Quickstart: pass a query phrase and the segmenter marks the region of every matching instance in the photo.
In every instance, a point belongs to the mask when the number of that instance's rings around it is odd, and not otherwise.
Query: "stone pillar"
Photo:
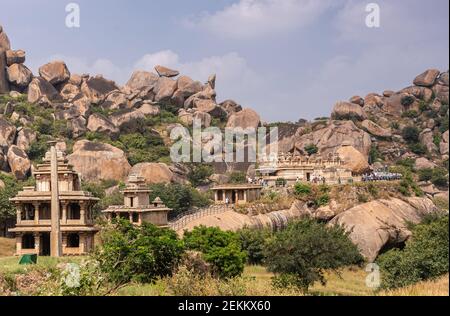
[[[22,251],[22,234],[18,233],[16,233],[16,255],[21,255]]]
[[[62,243],[61,249],[62,247],[62,254],[64,254],[65,250],[67,247],[67,234],[62,234],[61,240],[62,240],[61,244]]]
[[[244,194],[243,192],[244,196],[244,202],[247,203],[248,201],[247,190],[244,190]]]
[[[56,146],[56,141],[50,142],[51,164],[51,224],[50,243],[51,257],[60,257],[62,253],[61,246],[61,239],[62,239],[60,227],[60,222],[59,199],[58,176],[58,164]]]
[[[216,203],[220,202],[218,200],[218,190],[216,190],[215,193],[215,203]]]
[[[85,234],[80,233],[79,236],[79,254],[84,254],[86,251],[86,238]]]
[[[80,220],[82,225],[84,225],[86,222],[86,204],[83,202],[81,202],[80,205]]]
[[[139,213],[138,216],[138,224],[141,225],[142,225],[142,213]]]
[[[35,248],[34,246],[36,253],[36,254],[40,255],[40,233],[34,233],[33,236],[34,234]]]
[[[133,223],[133,216],[132,212],[129,212],[129,219],[130,223]]]
[[[21,219],[23,210],[23,206],[22,204],[18,204],[17,207],[16,220],[17,224],[20,224],[21,223]]]
[[[38,224],[39,222],[39,207],[40,203],[39,202],[35,202],[34,204],[33,202],[34,209],[35,207],[34,214],[34,218],[35,224]]]
[[[62,203],[62,217],[61,222],[64,224],[68,223],[67,222],[67,218],[68,204],[69,203],[66,202]]]

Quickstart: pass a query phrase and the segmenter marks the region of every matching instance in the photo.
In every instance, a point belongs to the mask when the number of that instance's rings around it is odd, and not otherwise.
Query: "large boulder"
[[[433,85],[440,74],[440,71],[436,69],[431,69],[427,70],[423,73],[419,75],[415,78],[413,83],[418,86],[430,87]]]
[[[145,115],[140,111],[136,109],[125,109],[120,111],[119,111],[110,116],[110,119],[113,124],[117,127],[122,130],[126,129],[130,131],[135,131],[138,127],[136,123],[137,122],[145,119]]]
[[[39,68],[39,73],[41,77],[45,79],[51,84],[55,86],[55,85],[66,82],[70,77],[70,73],[64,61],[54,61],[44,65]]]
[[[179,71],[175,70],[159,65],[157,65],[156,67],[155,65],[155,70],[161,78],[162,77],[175,77],[179,75]]]
[[[138,175],[144,178],[148,184],[163,183],[169,183],[173,181],[174,175],[169,166],[163,163],[139,163],[131,168],[130,174]]]
[[[392,136],[392,132],[390,130],[386,129],[383,128],[374,122],[370,120],[366,120],[362,122],[361,126],[371,134],[375,136],[384,138],[388,138]]]
[[[324,127],[307,134],[301,133],[293,140],[295,143],[295,148],[302,151],[307,145],[312,144],[316,145],[319,149],[320,155],[325,156],[331,153],[333,153],[344,144],[347,144],[353,147],[363,154],[368,160],[368,156],[372,143],[370,135],[356,126],[353,121],[330,121],[329,124]]]
[[[433,153],[433,152],[437,152],[438,150],[437,146],[434,143],[434,139],[433,132],[432,130],[427,128],[428,129],[424,129],[420,134],[419,139],[422,144],[423,145],[427,148],[428,152]]]
[[[10,50],[10,43],[9,39],[7,35],[3,30],[3,28],[0,24],[0,50],[2,50],[7,51],[5,50]]]
[[[155,94],[156,92],[155,101],[158,102],[169,102],[171,99],[177,88],[177,81],[166,77],[162,77],[160,78],[159,78],[157,83],[154,89]]]
[[[68,156],[69,163],[74,166],[74,169],[81,174],[82,179],[86,181],[97,182],[104,180],[115,180],[120,181],[124,180],[130,171],[131,167],[123,151],[111,145],[102,143],[98,143],[85,140],[80,140],[74,144],[72,154]]]
[[[402,200],[398,199],[382,199],[359,205],[339,214],[330,221],[329,225],[340,225],[349,232],[349,237],[358,247],[361,253],[369,262],[373,262],[381,251],[385,248],[402,244],[412,235],[408,227],[410,223],[419,223],[424,217],[437,211],[432,201],[426,198],[419,198],[415,197]]]
[[[436,84],[432,89],[437,100],[439,100],[443,103],[448,104],[449,102],[449,86],[447,85]]]
[[[436,164],[423,157],[420,157],[415,160],[414,168],[417,170],[428,169],[432,169],[436,167]]]
[[[8,121],[2,117],[0,117],[0,147],[4,149],[7,148],[12,145],[15,139],[16,133],[16,127]]]
[[[80,94],[81,91],[79,86],[76,85],[69,82],[68,82],[64,84],[63,84],[60,89],[60,94],[64,100],[71,101]]]
[[[194,103],[194,109],[198,111],[210,114],[212,117],[216,118],[223,119],[227,117],[227,114],[224,109],[217,105],[214,101],[210,100],[197,99]]]
[[[344,167],[350,170],[356,174],[362,174],[369,170],[369,165],[367,157],[365,156],[359,151],[352,146],[345,144],[343,144],[336,152],[343,161]]]
[[[13,64],[7,68],[7,77],[9,82],[15,86],[21,88],[19,89],[23,89],[27,87],[33,78],[33,74],[32,73],[27,67],[22,64],[16,64]]]
[[[119,133],[119,129],[106,117],[100,114],[96,113],[90,115],[88,120],[87,129],[92,132],[105,133],[109,135],[114,136],[118,134]]]
[[[126,86],[133,90],[140,90],[144,88],[150,87],[154,87],[158,81],[159,77],[159,76],[153,73],[144,71],[135,71],[127,83]]]
[[[17,63],[19,64],[23,64],[25,61],[25,52],[22,50],[7,50],[6,53],[6,61],[8,66],[10,66]]]
[[[67,127],[71,134],[71,138],[78,138],[86,133],[87,129],[86,124],[87,126],[87,120],[82,116],[78,116],[67,121]]]
[[[12,172],[16,179],[21,180],[25,180],[30,172],[31,163],[25,151],[21,149],[18,146],[14,145],[9,148],[7,155],[8,163]]]
[[[220,104],[221,107],[226,111],[228,115],[231,115],[242,110],[242,107],[233,100],[226,100],[221,103]]]
[[[7,66],[6,59],[5,51],[4,49],[0,47],[0,94],[8,93],[10,91],[9,84],[7,77],[7,73],[6,70]]]
[[[95,76],[97,77],[92,77],[84,81],[81,86],[81,91],[90,99],[93,104],[99,104],[104,101],[107,95],[111,92],[118,89],[114,81],[107,80],[101,76]]]
[[[261,122],[260,116],[253,110],[249,108],[246,108],[239,112],[232,114],[229,118],[226,127],[229,128],[240,128],[245,129],[250,128],[255,130],[260,126]]]
[[[446,72],[441,73],[438,80],[438,84],[446,86],[449,86],[449,73],[448,71]]]
[[[60,99],[60,96],[58,92],[48,81],[41,77],[35,77],[31,82],[28,87],[28,102],[33,103],[39,102],[48,103],[55,101]]]
[[[37,139],[37,133],[33,130],[29,128],[21,128],[17,134],[16,144],[21,150],[26,151],[30,148],[31,144],[35,142]]]
[[[441,142],[440,143],[440,151],[441,155],[448,155],[449,153],[449,132],[448,130],[444,133],[443,133]]]
[[[180,76],[177,80],[177,89],[173,95],[172,98],[172,102],[176,105],[180,107],[183,107],[185,102],[187,98],[203,90],[203,86],[199,81],[195,81],[190,78],[191,77],[185,76]]]
[[[402,103],[402,100],[409,94],[403,93],[398,93],[392,95],[386,99],[382,107],[383,111],[387,113],[395,116],[399,116],[403,113],[404,109],[404,107]]]
[[[338,120],[353,120],[353,119],[362,121],[366,119],[367,117],[366,113],[364,111],[361,107],[360,105],[352,103],[346,102],[337,102],[334,107],[333,111],[332,112],[332,118]]]
[[[136,110],[140,112],[144,115],[155,116],[160,114],[161,112],[161,110],[159,106],[148,103],[145,103]]]
[[[119,109],[127,108],[128,106],[128,99],[126,94],[118,90],[116,91],[109,92],[105,100],[101,105],[104,109],[116,110]]]

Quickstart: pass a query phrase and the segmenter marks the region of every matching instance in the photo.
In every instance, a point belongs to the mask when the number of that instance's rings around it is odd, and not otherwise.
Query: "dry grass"
[[[15,239],[12,239],[0,237],[0,257],[6,257],[13,256],[15,251]]]
[[[377,294],[383,296],[449,296],[449,276],[448,274],[436,280],[430,281],[421,282],[407,287],[389,291],[383,291]]]

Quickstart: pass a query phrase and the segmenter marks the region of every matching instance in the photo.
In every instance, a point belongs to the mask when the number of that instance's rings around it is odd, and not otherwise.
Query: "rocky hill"
[[[195,118],[199,118],[204,126],[233,127],[257,127],[264,123],[253,109],[245,109],[233,100],[216,101],[216,75],[211,75],[205,83],[180,75],[178,71],[157,65],[153,71],[136,71],[123,87],[99,75],[79,74],[71,73],[64,61],[54,61],[40,67],[38,74],[33,74],[25,65],[25,51],[12,49],[5,31],[0,26],[0,166],[3,171],[10,172],[18,179],[27,179],[33,168],[33,162],[39,161],[46,149],[47,139],[58,137],[69,154],[69,160],[87,181],[112,180],[121,181],[131,172],[140,173],[150,182],[186,182],[187,166],[171,163],[169,158],[170,130],[178,124],[189,126]],[[415,170],[448,167],[448,92],[449,86],[448,73],[431,68],[413,79],[412,85],[401,90],[371,93],[364,97],[354,96],[345,102],[337,102],[329,118],[321,118],[310,122],[302,120],[296,123],[280,123],[280,151],[324,156],[336,150],[352,171],[357,173],[392,165],[400,161],[411,161]],[[231,165],[216,165],[216,173],[224,173],[234,169],[251,172],[254,168],[246,163]],[[316,153],[308,153],[307,147],[316,147]],[[293,113],[300,117],[302,113]]]

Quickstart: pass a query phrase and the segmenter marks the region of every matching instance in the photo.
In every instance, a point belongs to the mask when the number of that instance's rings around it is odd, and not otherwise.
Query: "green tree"
[[[422,223],[413,227],[412,236],[407,242],[403,250],[393,249],[379,256],[376,262],[380,265],[381,271],[383,288],[395,288],[402,287],[446,274],[449,270],[449,222],[448,215],[435,218],[430,218]]]
[[[213,169],[211,166],[204,164],[193,164],[190,166],[190,170],[188,174],[188,179],[191,183],[193,186],[197,186],[202,185],[207,183],[207,179],[213,174]]]
[[[310,156],[314,154],[318,153],[318,147],[314,144],[309,144],[305,146],[304,149],[309,156]]]
[[[420,133],[417,127],[413,126],[408,126],[402,129],[402,136],[404,140],[411,144],[412,143],[417,143],[419,140],[419,135]]]
[[[262,264],[264,259],[264,253],[265,245],[268,239],[272,236],[272,232],[268,229],[260,229],[244,228],[238,231],[242,246],[242,249],[247,252],[249,264]]]
[[[269,242],[266,248],[265,263],[267,266],[268,270],[275,273],[274,282],[276,286],[283,287],[294,286],[306,292],[310,286],[317,282],[324,284],[326,283],[324,271],[329,270],[333,270],[338,273],[341,267],[361,262],[362,258],[359,253],[357,247],[352,243],[343,229],[337,226],[329,226],[309,219],[296,222],[290,224],[286,230],[276,233]]]
[[[184,235],[184,240],[186,248],[192,250],[196,250],[202,252],[204,260],[211,263],[213,268],[213,274],[221,278],[230,278],[242,275],[247,257],[246,252],[242,250],[239,235],[230,231],[223,231],[216,227],[210,227],[200,226],[189,232],[187,230]]]
[[[242,183],[246,183],[247,181],[245,173],[241,172],[232,172],[229,176],[229,183],[237,184]]]

